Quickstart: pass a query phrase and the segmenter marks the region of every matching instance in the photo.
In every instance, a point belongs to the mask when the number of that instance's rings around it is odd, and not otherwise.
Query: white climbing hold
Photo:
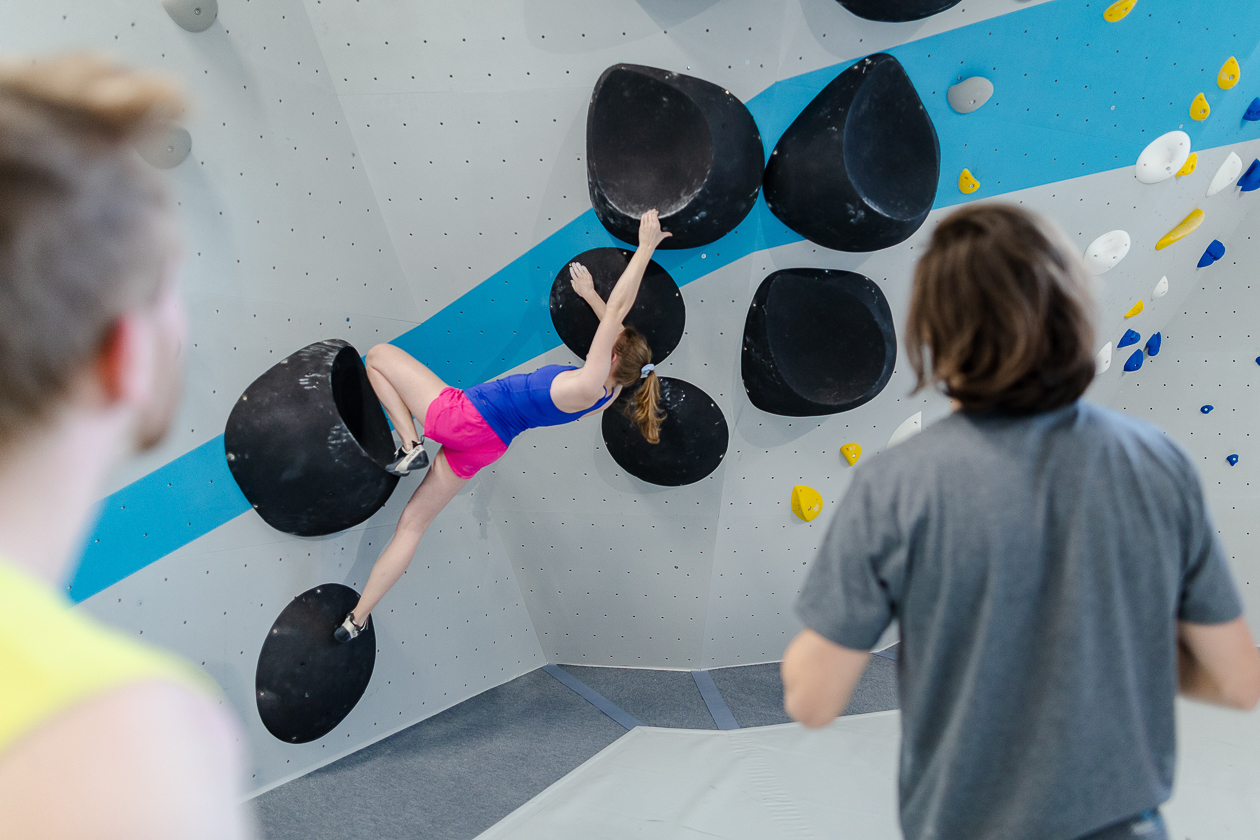
[[[1086,250],[1084,257],[1085,264],[1092,274],[1100,275],[1108,271],[1121,261],[1129,252],[1131,245],[1130,235],[1125,230],[1115,230],[1100,236],[1092,242]]]
[[[137,144],[136,148],[141,157],[152,166],[161,169],[171,169],[185,160],[190,153],[192,142],[189,132],[181,126],[171,125],[163,131],[159,132]]]
[[[1169,287],[1168,277],[1164,276],[1158,282],[1155,287],[1152,294],[1152,299],[1162,297],[1168,293]]]
[[[210,27],[216,21],[218,8],[217,0],[162,0],[163,6],[172,19],[182,28],[191,32],[200,32]]]
[[[888,442],[887,447],[890,448],[908,439],[922,431],[922,412],[918,412],[906,420],[894,431]]]
[[[1242,159],[1232,150],[1213,177],[1208,188],[1206,195],[1211,196],[1223,190],[1235,181],[1242,172]]]
[[[1191,139],[1187,133],[1178,130],[1169,132],[1160,136],[1147,145],[1138,158],[1135,167],[1136,175],[1139,181],[1146,184],[1153,184],[1173,177],[1185,164],[1191,152]]]
[[[1096,356],[1096,374],[1100,375],[1108,370],[1111,364],[1113,346],[1111,342],[1107,342]]]
[[[979,76],[972,76],[948,88],[947,93],[947,99],[951,107],[960,114],[967,114],[976,110],[985,104],[993,94],[994,88],[993,84],[989,79]]]

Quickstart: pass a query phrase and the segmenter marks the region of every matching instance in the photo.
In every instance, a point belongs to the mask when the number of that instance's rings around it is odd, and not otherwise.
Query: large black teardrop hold
[[[694,77],[645,66],[618,64],[607,69],[594,86],[587,117],[587,172],[592,205],[601,223],[619,240],[637,245],[640,216],[652,208],[659,210],[662,227],[673,234],[659,245],[664,249],[692,248],[708,244],[727,234],[745,218],[756,202],[764,165],[764,148],[754,119],[741,101],[723,88]]]
[[[376,651],[374,627],[370,615],[363,631],[353,640],[341,644],[334,639],[334,631],[358,602],[359,596],[354,590],[341,584],[324,584],[302,593],[286,606],[270,629],[260,651],[256,671],[256,703],[262,723],[275,738],[288,743],[307,743],[328,734],[347,716],[364,694],[373,672]]]
[[[903,22],[920,20],[946,10],[958,4],[962,0],[838,0],[839,3],[853,14],[864,19],[887,22]]]
[[[791,416],[811,416],[837,413],[858,407],[877,396],[890,379],[896,362],[896,335],[890,307],[880,287],[864,275],[841,270],[798,268],[774,272],[761,283],[748,310],[743,340],[742,376],[749,399],[758,408],[769,413]]]
[[[652,364],[659,364],[677,347],[685,327],[685,305],[679,289],[670,275],[656,261],[650,261],[633,306],[624,321],[627,326],[632,326],[644,337],[652,351]],[[573,290],[569,267],[567,263],[553,282],[550,297],[550,307],[552,322],[562,342],[579,357],[585,359],[600,321],[589,305]],[[598,248],[580,254],[571,261],[580,263],[590,271],[596,291],[604,300],[608,299],[615,284],[630,262],[631,252],[617,248]]]
[[[681,486],[699,481],[713,472],[724,458],[729,440],[729,431],[723,413],[707,393],[689,382],[671,377],[660,377],[661,396],[659,406],[666,414],[660,428],[660,442],[652,445],[643,437],[638,428],[624,413],[623,409],[632,394],[623,393],[616,403],[603,412],[602,434],[609,453],[616,463],[632,475],[646,482],[663,486]]]
[[[911,81],[896,58],[882,53],[866,57],[842,72],[807,105],[780,138],[766,168],[764,186],[766,204],[791,230],[824,247],[851,252],[869,252],[901,243],[919,229],[933,206],[940,173],[940,150],[936,131]]]
[[[224,434],[227,463],[237,484],[263,520],[276,529],[299,536],[318,536],[337,532],[363,522],[385,504],[399,479],[384,469],[394,451],[393,435],[356,349],[343,340],[331,339],[311,344],[274,365],[247,388],[230,413]]]

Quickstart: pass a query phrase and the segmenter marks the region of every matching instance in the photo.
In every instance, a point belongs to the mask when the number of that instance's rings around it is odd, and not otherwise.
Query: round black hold
[[[858,407],[876,397],[890,380],[896,361],[896,335],[890,308],[879,286],[863,275],[841,270],[798,268],[774,272],[761,283],[749,308],[743,339],[742,376],[751,403],[765,412],[790,416],[811,416],[837,413]]]
[[[865,58],[843,71],[806,106],[781,137],[766,168],[764,186],[767,206],[788,227],[817,244],[841,251],[864,252],[890,247],[907,239],[922,225],[934,203],[940,172],[940,151],[936,131],[911,81],[896,58],[882,53]]]
[[[888,22],[903,22],[920,20],[942,12],[958,4],[962,0],[837,0],[841,5],[856,16],[870,20]]]
[[[682,337],[685,325],[685,304],[676,284],[670,275],[655,261],[650,260],[634,304],[625,320],[625,324],[633,327],[644,337],[652,351],[652,364],[660,363],[675,349]],[[600,322],[591,307],[573,291],[568,263],[553,281],[550,297],[550,308],[553,325],[564,344],[577,355],[585,359]],[[631,252],[617,248],[599,248],[582,253],[572,260],[585,266],[590,272],[597,292],[606,300],[631,258]]]
[[[357,350],[343,340],[332,339],[311,344],[274,365],[247,388],[230,413],[224,434],[227,464],[239,487],[263,520],[276,529],[299,536],[318,536],[340,531],[365,521],[388,500],[399,479],[383,469],[395,449],[390,429]]]
[[[324,584],[302,593],[286,606],[270,629],[260,651],[256,672],[256,702],[261,720],[269,732],[278,739],[290,743],[305,743],[324,737],[348,715],[365,692],[373,671],[376,651],[374,627],[370,615],[363,631],[347,644],[335,641],[334,632],[360,599],[355,590],[340,584]]]
[[[763,173],[764,149],[756,123],[742,102],[723,88],[694,77],[645,66],[618,64],[607,69],[596,83],[589,106],[587,124],[587,170],[591,202],[601,223],[618,239],[637,245],[640,215],[653,208],[659,210],[662,227],[673,234],[659,246],[668,249],[699,247],[719,239],[742,221],[755,204]]]
[[[699,387],[678,378],[660,377],[661,399],[659,405],[667,414],[660,428],[660,443],[649,444],[623,410],[632,394],[623,393],[616,403],[603,412],[602,434],[610,455],[627,472],[648,483],[665,486],[680,486],[697,482],[712,473],[720,464],[726,452],[730,433],[724,416],[714,401]]]

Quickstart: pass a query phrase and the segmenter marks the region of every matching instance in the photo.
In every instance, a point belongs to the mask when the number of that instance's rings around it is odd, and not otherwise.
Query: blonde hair
[[[654,371],[642,378],[642,368],[651,362],[651,351],[642,335],[632,327],[625,327],[612,348],[618,362],[612,372],[615,382],[625,388],[637,387],[624,409],[626,416],[632,420],[649,443],[656,444],[660,442],[659,429],[666,414],[659,408],[660,396],[659,378]]]
[[[163,273],[174,254],[173,207],[164,179],[140,160],[132,145],[154,135],[182,112],[185,104],[176,86],[163,77],[134,72],[89,55],[71,55],[46,60],[0,63],[0,445],[5,445],[48,414],[66,395],[74,379],[95,358],[121,313],[155,299]]]

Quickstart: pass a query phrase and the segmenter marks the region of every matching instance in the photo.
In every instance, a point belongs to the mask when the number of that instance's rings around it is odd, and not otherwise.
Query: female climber
[[[446,385],[437,375],[406,352],[387,343],[374,346],[365,357],[368,379],[403,442],[388,470],[401,476],[428,463],[422,444],[425,436],[442,444],[432,465],[406,506],[390,542],[376,562],[359,601],[335,632],[336,640],[347,643],[364,629],[369,613],[406,570],[427,527],[475,473],[503,456],[513,438],[525,429],[567,423],[604,410],[626,387],[638,385],[627,411],[648,442],[657,443],[663,415],[658,408],[660,392],[647,343],[635,329],[622,325],[635,300],[644,274],[657,245],[672,234],[661,230],[658,212],[652,209],[641,217],[638,248],[605,303],[596,292],[588,269],[576,263],[569,265],[574,290],[592,307],[600,322],[582,368],[549,365],[529,374],[514,375],[461,390]],[[420,418],[424,435],[416,433],[416,418]]]

